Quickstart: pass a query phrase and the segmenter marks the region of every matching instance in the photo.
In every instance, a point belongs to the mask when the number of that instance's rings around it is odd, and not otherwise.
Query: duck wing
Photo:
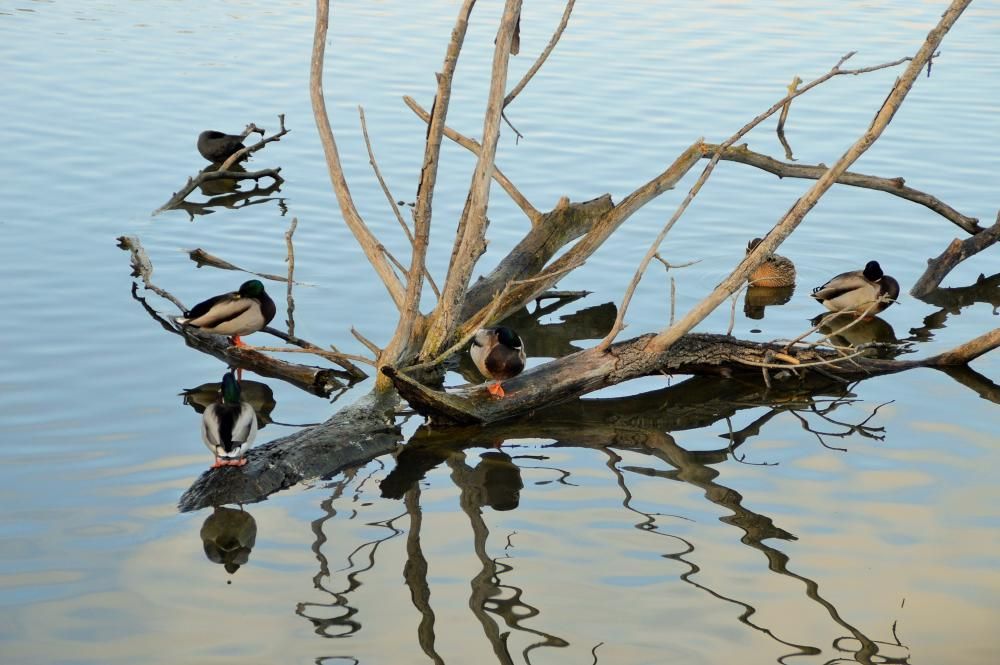
[[[253,299],[240,297],[235,293],[229,293],[211,298],[197,305],[191,310],[186,315],[180,322],[191,326],[210,329],[217,327],[221,324],[236,318],[243,314],[256,304]]]
[[[823,285],[813,290],[812,297],[818,300],[832,300],[850,292],[865,288],[871,288],[872,284],[863,275],[859,270],[854,272],[844,273],[836,276]]]

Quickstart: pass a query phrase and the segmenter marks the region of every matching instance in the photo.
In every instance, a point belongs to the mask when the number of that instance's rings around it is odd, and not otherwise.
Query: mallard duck
[[[749,283],[751,287],[776,288],[794,286],[796,274],[795,267],[792,261],[786,257],[774,254],[767,258],[749,277]],[[762,238],[755,238],[747,244],[746,254],[752,251],[762,242]]]
[[[523,342],[516,332],[507,327],[502,326],[494,328],[485,328],[477,331],[470,346],[470,355],[477,368],[483,376],[494,381],[486,389],[493,395],[502,399],[505,394],[500,382],[513,377],[522,372],[525,366],[526,358]]]
[[[237,134],[227,134],[213,130],[208,130],[200,133],[197,142],[197,148],[200,154],[207,160],[214,163],[219,163],[223,162],[234,153],[244,148],[243,141],[245,137]],[[244,160],[248,156],[244,156],[240,161]]]
[[[242,466],[246,464],[245,453],[252,443],[257,433],[257,418],[253,407],[247,402],[242,400],[240,386],[233,372],[229,371],[223,377],[221,390],[215,402],[207,407],[202,416],[202,440],[215,457],[212,468],[224,466]]]
[[[265,291],[261,281],[255,279],[244,282],[238,291],[219,295],[199,303],[176,321],[182,325],[196,328],[202,332],[229,336],[234,346],[245,346],[239,337],[259,331],[269,324],[276,312],[275,304]]]
[[[863,270],[843,273],[836,276],[823,285],[813,290],[812,297],[819,301],[829,310],[835,312],[852,312],[857,316],[865,315],[870,316],[882,311],[895,302],[900,290],[898,282],[892,277],[885,274],[877,261],[869,261]]]

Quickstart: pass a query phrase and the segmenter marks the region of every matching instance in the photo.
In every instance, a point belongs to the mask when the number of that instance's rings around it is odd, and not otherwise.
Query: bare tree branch
[[[373,152],[368,132],[367,125],[363,108],[359,105],[358,109],[363,136],[369,157],[369,161],[378,182],[396,218],[408,240],[412,248],[415,243],[414,237],[402,215],[396,200],[392,195],[382,175]],[[439,296],[439,291],[429,271],[425,267],[424,274],[435,294]],[[410,271],[402,270],[407,276]],[[394,258],[390,256],[390,261]]]
[[[836,76],[850,74],[854,75],[895,66],[912,59],[904,58],[891,62],[855,70],[843,70],[840,66],[855,54],[851,52],[842,57],[827,73],[804,86],[790,93],[753,119],[727,140],[719,145],[719,150],[712,157],[684,200],[658,235],[642,260],[626,290],[615,326],[599,344],[600,349],[607,349],[624,326],[624,317],[633,294],[648,266],[663,240],[700,190],[721,158],[721,152],[731,146],[764,120],[780,110],[791,100],[807,92],[813,88]],[[743,264],[752,259],[753,264],[749,266],[751,271],[759,265],[771,255],[780,242],[780,240],[766,251],[760,250],[760,246],[745,258]],[[711,308],[700,315],[699,321],[710,313]],[[721,303],[721,299],[712,305],[712,310]],[[699,139],[697,145],[704,146],[703,140]],[[684,323],[687,317],[679,322]]]
[[[503,101],[503,108],[505,108],[514,101],[517,96],[526,86],[544,63],[558,42],[567,25],[576,0],[568,0],[567,4],[559,24],[546,47],[522,78],[507,95]]]
[[[959,263],[996,243],[1000,238],[1000,212],[998,212],[997,219],[993,225],[964,240],[954,239],[941,255],[928,261],[928,267],[911,289],[910,294],[917,298],[922,298],[936,289],[947,274]]]
[[[434,355],[447,346],[457,327],[463,299],[476,262],[485,250],[485,233],[488,225],[487,212],[492,173],[500,131],[500,114],[502,110],[503,87],[506,83],[512,37],[520,14],[521,0],[506,0],[504,12],[500,22],[494,53],[490,90],[484,115],[483,143],[457,233],[447,276],[438,305],[433,313],[420,355],[426,358]]]
[[[332,186],[334,190],[345,222],[388,291],[397,307],[402,310],[405,299],[404,288],[384,254],[381,244],[367,226],[355,207],[344,174],[326,108],[322,84],[325,50],[329,17],[329,0],[317,0],[317,10],[310,73],[310,95],[315,120],[323,147]]]
[[[414,213],[415,232],[412,244],[411,265],[405,298],[396,330],[380,360],[381,364],[398,362],[412,353],[412,347],[416,346],[415,331],[418,327],[423,328],[424,320],[419,310],[432,215],[432,203],[436,182],[441,144],[448,110],[454,73],[467,29],[470,14],[474,5],[474,0],[465,0],[460,10],[445,57],[442,73],[437,76],[438,85],[434,104],[428,122],[424,157]],[[391,386],[380,374],[375,385],[380,390],[388,390]],[[442,297],[435,284],[434,289],[440,304]]]
[[[970,234],[975,234],[982,230],[978,219],[961,214],[952,207],[933,196],[907,186],[903,178],[884,178],[845,171],[836,181],[841,184],[882,191],[922,205],[944,217]],[[750,150],[745,144],[739,146],[722,149],[719,145],[705,144],[704,158],[721,153],[720,159],[750,165],[769,172],[781,178],[787,177],[817,179],[828,170],[824,165],[811,165],[789,164]]]
[[[500,169],[494,166],[492,176],[531,221],[533,225],[539,223],[542,213],[535,208],[503,173]],[[444,135],[476,155],[480,154],[481,147],[479,143],[463,135],[449,127],[444,127]],[[430,116],[414,99],[408,96],[404,96],[404,103],[420,118],[427,122]]]
[[[866,131],[848,150],[779,221],[772,230],[756,248],[746,256],[732,273],[692,310],[679,321],[656,336],[650,344],[650,352],[661,352],[689,331],[746,281],[752,271],[777,249],[778,245],[794,230],[819,199],[836,181],[879,137],[888,125],[922,70],[948,31],[972,0],[953,0],[936,27],[929,33],[925,41],[896,82]],[[801,89],[799,93],[809,89],[811,84]]]

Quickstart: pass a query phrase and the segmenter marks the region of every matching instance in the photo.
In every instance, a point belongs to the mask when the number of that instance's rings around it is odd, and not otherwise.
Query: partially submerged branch
[[[928,267],[911,289],[910,294],[917,298],[923,298],[936,289],[947,274],[959,263],[996,243],[1000,238],[1000,212],[998,212],[997,219],[993,225],[978,232],[974,235],[963,240],[953,239],[944,252],[937,257],[928,261]]]
[[[795,363],[778,365],[790,371],[818,365],[825,376],[858,379],[921,367],[941,368],[964,365],[1000,345],[1000,332],[998,328],[952,350],[920,360],[890,360],[862,356],[844,357],[838,352],[815,348],[790,349],[779,343],[756,343],[720,335],[690,334],[683,336],[667,350],[655,350],[652,334],[613,344],[606,352],[592,348],[539,365],[503,382],[507,397],[495,399],[483,384],[446,393],[428,388],[393,368],[384,368],[383,372],[390,376],[403,398],[420,413],[440,424],[482,424],[500,421],[638,377],[660,373],[734,376],[747,368],[775,365],[771,360],[779,355],[792,355]]]
[[[243,148],[236,152],[219,165],[214,165],[202,171],[194,178],[189,177],[187,183],[179,190],[162,206],[152,213],[155,215],[165,211],[182,207],[187,196],[197,188],[214,181],[225,180],[235,182],[245,180],[253,180],[258,181],[263,178],[271,178],[274,182],[272,186],[276,191],[284,181],[280,174],[281,168],[265,169],[249,172],[237,166],[240,161],[254,152],[261,150],[270,142],[279,141],[289,130],[284,127],[284,114],[279,114],[280,130],[271,136],[263,138],[257,143]],[[264,136],[264,131],[251,123],[243,133],[244,138],[253,132],[259,132]],[[229,170],[235,167],[240,170]]]

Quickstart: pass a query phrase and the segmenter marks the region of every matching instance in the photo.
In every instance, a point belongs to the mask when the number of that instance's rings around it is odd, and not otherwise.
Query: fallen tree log
[[[485,427],[420,428],[405,446],[416,450],[405,457],[417,467],[388,480],[387,492],[396,484],[400,497],[422,473],[443,460],[450,448],[476,446],[492,447],[516,438],[551,438],[563,444],[590,447],[608,446],[641,451],[657,448],[652,442],[662,440],[664,432],[701,428],[748,409],[771,407],[776,411],[810,407],[819,395],[838,399],[849,395],[849,385],[814,373],[803,382],[791,382],[769,390],[758,380],[719,380],[714,377],[694,377],[670,387],[629,397],[579,399],[543,410],[528,418]],[[206,470],[182,496],[178,507],[184,512],[221,504],[244,504],[263,500],[272,494],[307,479],[329,476],[351,466],[361,465],[396,449],[402,439],[398,428],[393,425],[391,412],[398,398],[371,393],[321,424],[275,440],[249,450],[247,466]],[[682,453],[688,458],[718,464],[750,436],[741,435],[718,450]],[[432,453],[421,453],[428,445],[438,449]]]
[[[757,343],[714,334],[687,334],[662,353],[646,349],[655,335],[647,335],[614,344],[605,353],[597,348],[587,349],[533,368],[503,383],[507,397],[495,399],[483,384],[450,392],[435,390],[412,379],[405,372],[386,366],[382,371],[389,376],[400,395],[419,413],[437,425],[488,424],[528,413],[543,406],[560,402],[631,379],[658,373],[673,374],[712,374],[726,376],[759,368],[780,368],[773,359],[775,353],[791,357],[795,364],[783,365],[788,370],[821,364],[824,373],[848,379],[856,379],[921,367],[942,367],[964,365],[1000,344],[1000,327],[949,351],[920,360],[892,360],[854,356],[846,358],[837,352],[815,348],[790,348],[778,343]]]
[[[225,504],[241,504],[259,501],[276,492],[306,479],[331,476],[347,467],[365,463],[371,459],[394,449],[403,439],[393,420],[393,411],[399,400],[389,393],[379,394],[373,392],[339,411],[323,424],[305,429],[251,449],[247,455],[248,463],[243,467],[222,467],[206,471],[180,498],[178,508],[184,512]]]

